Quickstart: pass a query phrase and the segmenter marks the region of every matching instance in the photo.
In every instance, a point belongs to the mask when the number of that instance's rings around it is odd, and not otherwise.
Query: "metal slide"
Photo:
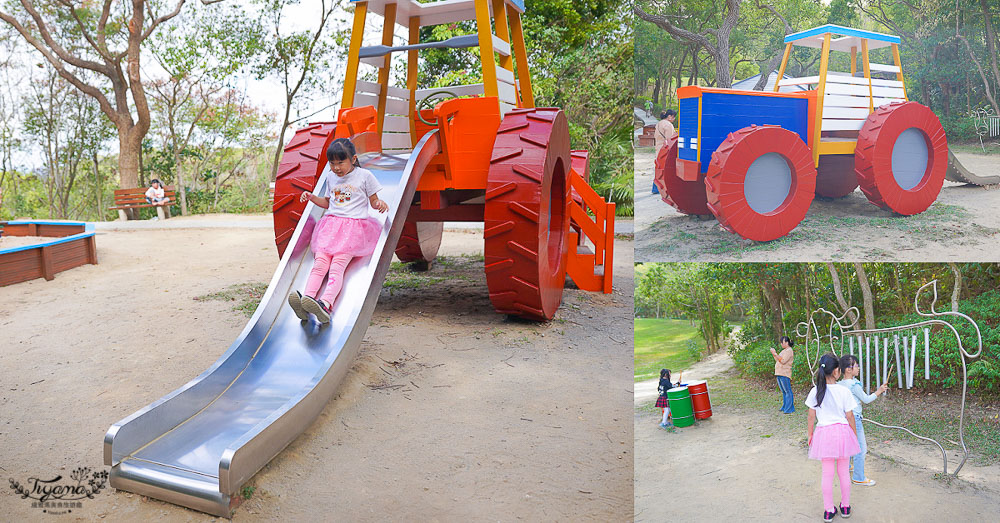
[[[104,464],[111,467],[111,486],[227,518],[239,499],[238,489],[313,422],[353,363],[370,320],[420,176],[433,156],[441,152],[437,130],[424,135],[408,158],[383,155],[362,155],[362,165],[373,172],[384,188],[378,196],[389,204],[389,212],[377,216],[384,228],[373,255],[351,261],[340,298],[335,305],[329,325],[300,321],[286,303],[290,290],[303,289],[314,260],[309,245],[312,230],[324,210],[309,203],[255,313],[235,342],[208,370],[176,390],[113,425],[104,436]],[[317,184],[317,192],[331,174],[328,166]]]
[[[948,156],[948,165],[946,173],[946,179],[956,182],[966,183],[983,186],[984,185],[991,185],[1000,183],[1000,175],[995,174],[982,176],[974,174],[966,168],[950,150]]]

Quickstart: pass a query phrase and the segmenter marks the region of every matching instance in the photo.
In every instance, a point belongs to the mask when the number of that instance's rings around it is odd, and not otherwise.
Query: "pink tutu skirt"
[[[845,423],[839,423],[818,427],[814,430],[812,442],[807,456],[811,459],[821,460],[832,458],[837,459],[848,458],[859,453],[860,449],[855,431],[851,429],[850,425]]]
[[[314,229],[311,238],[311,245],[314,253],[322,253],[330,255],[348,254],[355,257],[367,256],[373,252],[381,233],[382,228],[378,221],[370,218],[362,219],[349,218],[330,215],[325,215]]]

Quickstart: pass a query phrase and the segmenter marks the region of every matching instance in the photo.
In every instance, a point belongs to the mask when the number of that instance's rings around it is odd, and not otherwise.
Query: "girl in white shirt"
[[[322,197],[305,190],[300,197],[300,201],[311,200],[314,204],[327,210],[312,234],[311,245],[315,258],[314,265],[307,282],[304,295],[298,291],[291,292],[287,301],[300,319],[306,320],[311,312],[322,323],[329,322],[332,307],[343,285],[343,275],[351,258],[366,256],[372,253],[381,233],[381,226],[376,220],[369,218],[368,210],[369,206],[381,212],[388,211],[388,205],[377,197],[377,192],[383,188],[369,170],[360,167],[355,148],[349,139],[343,138],[332,141],[326,152],[330,167],[335,176],[327,180],[326,189]],[[329,274],[327,286],[321,297],[319,292],[322,281]]]
[[[814,378],[815,385],[804,403],[810,408],[807,428],[810,459],[821,460],[822,466],[821,487],[824,504],[824,521],[831,522],[838,512],[833,503],[832,487],[835,468],[839,479],[841,494],[840,514],[846,519],[851,516],[850,495],[851,482],[848,470],[850,458],[860,451],[855,428],[855,420],[852,410],[858,406],[850,390],[836,383],[841,373],[838,360],[833,354],[825,354],[820,359],[820,366]]]

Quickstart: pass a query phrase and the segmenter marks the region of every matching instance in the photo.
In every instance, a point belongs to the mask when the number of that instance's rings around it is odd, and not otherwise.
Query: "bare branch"
[[[31,3],[26,0],[21,0],[22,5],[34,22],[40,35],[47,46],[63,61],[73,66],[91,70],[104,74],[105,66],[96,62],[81,59],[74,56],[65,50],[54,39],[48,29],[43,19]],[[0,19],[6,21],[17,29],[26,39],[30,36],[37,42],[26,28],[21,25],[15,18],[4,12],[0,12]]]
[[[107,50],[102,48],[93,38],[87,30],[82,21],[79,17],[76,9],[72,4],[71,0],[58,0],[56,1],[66,7],[71,14],[77,26],[84,38],[98,53],[101,57],[109,61],[111,58]]]
[[[186,0],[178,0],[174,10],[167,14],[154,19],[148,28],[143,33],[140,41],[143,41],[149,37],[158,25],[175,17],[179,14],[182,7]],[[215,0],[219,2],[223,0]],[[137,3],[133,0],[133,4]]]
[[[35,37],[15,19],[6,13],[0,11],[0,18],[15,28],[28,43],[42,54],[57,72],[61,76],[81,91],[97,100],[102,111],[114,122],[118,123],[118,118],[110,103],[104,95],[98,88],[83,81],[65,68],[64,62],[47,47]]]

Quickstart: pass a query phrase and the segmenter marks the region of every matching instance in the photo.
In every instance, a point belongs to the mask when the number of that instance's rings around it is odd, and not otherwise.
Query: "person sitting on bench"
[[[160,206],[166,206],[170,204],[170,198],[165,196],[165,192],[162,183],[157,179],[153,179],[151,182],[151,187],[146,191],[145,196],[148,203]]]

